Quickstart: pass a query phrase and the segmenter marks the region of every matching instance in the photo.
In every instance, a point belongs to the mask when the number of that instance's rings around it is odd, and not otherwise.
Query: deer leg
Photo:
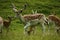
[[[57,31],[58,34],[60,32],[60,28],[58,28]]]
[[[3,33],[3,25],[0,25],[0,35],[1,33],[0,37],[2,38],[3,36],[2,31]]]
[[[35,25],[33,28],[33,35],[35,32]]]
[[[2,28],[0,28],[0,33],[2,33]]]
[[[48,25],[48,33],[50,30],[50,23],[48,23],[47,27]]]
[[[7,29],[6,35],[9,31],[9,27],[5,28]]]
[[[29,36],[31,34],[32,30],[32,25],[29,29],[28,34]]]
[[[24,35],[27,31],[27,29],[30,25],[30,23],[27,23],[24,27]]]
[[[44,34],[45,32],[45,27],[43,22],[42,24],[43,30],[42,28]]]
[[[28,32],[29,36],[31,33],[32,31],[34,35],[34,33],[35,27],[31,26]]]
[[[3,25],[0,25],[0,33],[2,33]]]

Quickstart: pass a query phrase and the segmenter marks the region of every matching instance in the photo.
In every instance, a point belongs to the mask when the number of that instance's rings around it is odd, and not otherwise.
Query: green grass
[[[51,26],[51,28],[49,32],[49,35],[48,33],[47,29],[48,31],[48,28],[46,25],[47,30],[46,28],[46,32],[43,37],[42,28],[42,27],[37,26],[36,30],[36,34],[32,35],[34,34],[28,35],[24,35],[23,30],[24,32],[23,26],[24,25],[19,23],[18,24],[19,20],[14,20],[16,21],[12,21],[12,23],[11,23],[9,32],[6,34],[6,29],[5,28],[3,29],[2,38],[0,35],[0,40],[60,40],[60,35],[54,32],[54,27]]]
[[[58,17],[59,16],[60,18],[60,1],[58,0],[0,0],[0,17],[1,15],[4,19],[8,19],[7,18],[8,15],[13,16],[15,15],[11,7],[10,7],[12,2],[13,3],[16,5],[17,9],[19,9],[23,8],[23,5],[27,2],[29,6],[27,6],[27,9],[25,11],[24,10],[22,14],[24,15],[25,14],[31,14],[32,13],[31,10],[33,9],[34,10],[38,10],[39,13],[42,13],[46,15],[47,17],[51,12],[55,11]],[[24,35],[23,31],[24,33],[24,28],[23,30],[24,26],[20,21],[19,19],[15,19],[13,20],[12,21],[12,22],[10,26],[10,29],[7,35],[6,34],[6,29],[5,28],[3,29],[2,38],[0,33],[0,40],[60,40],[60,35],[54,32],[54,29],[51,25],[51,28],[49,34],[48,33],[47,29],[48,31],[48,26],[46,30],[46,35],[45,33],[43,37],[42,28],[43,27],[37,26],[36,32],[37,33],[33,35],[32,33],[30,36],[26,35]]]

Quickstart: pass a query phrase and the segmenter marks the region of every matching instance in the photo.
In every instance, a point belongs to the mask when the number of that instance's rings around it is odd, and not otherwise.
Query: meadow
[[[23,8],[23,6],[26,2],[28,4],[27,8],[25,8],[27,9],[22,12],[22,15],[28,14],[32,14],[31,10],[37,10],[38,13],[42,13],[46,15],[47,16],[54,11],[57,15],[59,18],[60,16],[60,0],[0,0],[0,16],[1,16],[5,19],[7,19],[8,15],[11,16],[15,16],[15,15],[11,7],[11,3],[14,3],[16,5],[17,9],[19,9]],[[60,34],[57,34],[54,30],[54,29],[53,25],[51,25],[49,33],[47,30],[48,30],[48,26],[46,24],[46,32],[43,37],[42,29],[41,25],[36,26],[36,33],[34,34],[28,35],[24,35],[24,28],[23,30],[24,26],[18,18],[17,19],[13,19],[9,28],[10,28],[8,33],[6,35],[6,30],[7,29],[3,28],[3,32],[4,33],[0,34],[0,40],[60,40]]]

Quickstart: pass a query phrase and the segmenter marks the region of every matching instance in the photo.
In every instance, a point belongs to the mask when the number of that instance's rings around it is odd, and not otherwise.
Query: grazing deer
[[[2,33],[3,23],[3,19],[4,18],[0,17],[0,33]]]
[[[9,31],[9,27],[11,23],[12,17],[8,17],[8,20],[3,20],[3,26],[7,29],[7,33]]]
[[[9,26],[11,22],[11,17],[8,17],[8,20],[3,20],[2,16],[1,18],[0,16],[0,33],[2,33],[2,30],[4,26],[7,30],[8,33]]]
[[[47,21],[54,23],[56,27],[55,27],[57,32],[59,32],[60,30],[60,19],[57,15],[56,17],[56,13],[55,15],[49,15],[47,19],[49,20]]]
[[[22,15],[21,13],[23,9],[20,10],[18,10],[15,8],[16,10],[13,9],[15,13],[16,12],[18,14],[18,17],[25,26],[24,27],[25,32],[27,32],[27,29],[28,27],[31,27],[31,30],[32,30],[32,28],[34,28],[36,24],[37,25],[38,23],[41,23],[42,26],[43,28],[43,30],[45,32],[45,25],[44,26],[45,22],[47,22],[46,18],[44,14],[39,14],[37,13],[37,14]],[[31,31],[28,32],[29,34]],[[34,27],[31,26],[34,26]],[[16,10],[17,10],[17,11]]]

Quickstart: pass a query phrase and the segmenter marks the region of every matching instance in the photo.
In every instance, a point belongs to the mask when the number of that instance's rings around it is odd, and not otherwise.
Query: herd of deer
[[[18,18],[19,18],[19,19],[24,25],[24,33],[26,33],[30,34],[32,31],[34,34],[35,28],[35,26],[39,24],[41,24],[43,29],[44,34],[45,32],[45,24],[49,25],[49,23],[52,22],[54,23],[56,27],[56,31],[59,32],[60,30],[60,18],[58,16],[54,15],[49,15],[47,18],[44,14],[38,13],[33,11],[33,13],[36,13],[34,14],[23,15],[20,13],[22,13],[24,9],[18,10],[16,8],[14,4],[12,4],[13,10],[16,14],[16,16],[14,17]],[[9,26],[11,22],[12,17],[8,17],[8,20],[4,20],[1,16],[0,19],[0,33],[2,33],[2,31],[3,27],[7,28],[7,32],[9,30]],[[29,31],[28,29],[29,27]],[[25,6],[26,8],[26,5]],[[50,27],[51,26],[49,26],[49,27]]]

